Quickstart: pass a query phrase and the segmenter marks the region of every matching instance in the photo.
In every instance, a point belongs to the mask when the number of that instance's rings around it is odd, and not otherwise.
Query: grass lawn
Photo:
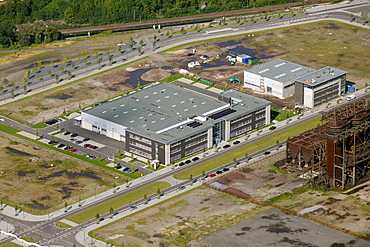
[[[2,245],[0,245],[0,247],[21,247],[23,246],[10,242],[7,243]]]
[[[270,136],[261,140],[227,153],[188,169],[180,172],[174,175],[175,178],[184,180],[189,179],[190,175],[195,176],[202,174],[202,173],[210,170],[233,161],[235,157],[237,159],[244,157],[257,151],[263,149],[272,145],[276,144],[277,140],[280,142],[287,139],[288,137],[292,137],[314,128],[320,123],[321,117],[316,118],[311,120]]]
[[[144,194],[148,196],[157,192],[159,188],[161,190],[170,187],[170,184],[166,182],[155,182],[155,183],[148,185],[136,190],[106,202],[77,214],[73,215],[67,219],[79,224],[83,222],[87,221],[93,218],[98,214],[101,215],[109,212],[111,208],[115,209],[123,206],[140,199],[144,198]]]
[[[60,228],[69,228],[73,227],[65,223],[59,221],[55,223],[56,226]]]

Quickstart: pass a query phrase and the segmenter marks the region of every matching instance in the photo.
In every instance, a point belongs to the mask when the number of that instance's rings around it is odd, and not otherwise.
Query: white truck
[[[356,98],[356,95],[354,94],[350,94],[352,95],[347,96],[347,98],[345,98],[349,101],[352,100]]]

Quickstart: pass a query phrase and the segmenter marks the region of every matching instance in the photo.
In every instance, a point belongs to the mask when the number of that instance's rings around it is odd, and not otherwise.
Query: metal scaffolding
[[[368,175],[370,171],[370,94],[367,94],[362,97],[332,109],[323,113],[322,119],[326,124],[295,137],[287,141],[287,162],[290,167],[304,170],[306,173],[311,174],[310,178],[312,183],[323,184],[332,187],[343,189],[347,186],[353,186]]]

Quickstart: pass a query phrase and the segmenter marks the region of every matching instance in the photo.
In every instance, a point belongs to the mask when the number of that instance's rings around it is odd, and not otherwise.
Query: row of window
[[[263,109],[256,111],[255,114],[259,114],[260,113],[265,112],[265,111],[264,107]]]
[[[185,152],[185,156],[187,156],[201,151],[202,150],[206,149],[207,147],[207,143],[196,147],[192,149],[190,149]]]
[[[147,153],[141,150],[137,149],[133,147],[129,147],[129,152],[142,156],[146,158],[151,159],[152,157],[153,156],[149,153]]]
[[[140,148],[151,152],[152,150],[153,149],[149,146],[147,146],[139,142],[138,142],[131,140],[130,141],[130,145],[132,145]]]
[[[248,124],[252,122],[252,121],[250,118],[249,120],[243,121],[240,122],[232,126],[231,129],[232,130],[236,129],[240,127]]]
[[[177,153],[177,152],[181,151],[181,147],[176,147],[178,148],[171,149],[171,154]]]
[[[259,120],[260,119],[265,118],[265,114],[261,114],[261,115],[256,116],[255,120]]]
[[[181,153],[170,157],[170,162],[172,162],[180,159],[181,157]]]
[[[264,125],[265,125],[265,120],[261,121],[256,123],[256,128],[260,127]]]
[[[181,141],[178,142],[173,144],[171,144],[171,148],[181,144]]]
[[[198,137],[202,135],[207,135],[207,132],[201,132],[203,133],[199,133],[192,136],[186,139],[185,138],[185,142],[189,141],[196,138],[200,138]]]
[[[140,140],[138,141],[144,142],[150,144],[152,144],[152,141],[143,137],[138,136],[131,134],[129,135],[131,139]]]
[[[252,128],[251,126],[246,126],[248,127],[235,131],[230,133],[230,137],[233,138],[233,137],[241,135],[253,129]]]
[[[185,145],[185,148],[188,148],[202,142],[207,141],[207,136],[206,136],[204,137],[203,137],[192,142]]]
[[[240,121],[247,118],[252,117],[252,114],[248,114],[250,115],[246,115],[239,118],[235,119],[229,122],[232,124],[238,121]]]

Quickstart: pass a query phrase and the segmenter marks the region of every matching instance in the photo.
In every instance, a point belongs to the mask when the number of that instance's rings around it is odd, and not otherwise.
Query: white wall
[[[230,121],[225,120],[224,123],[224,136],[225,134],[224,140],[229,140],[230,138]]]
[[[313,103],[314,95],[314,91],[312,89],[305,87],[304,88],[303,105],[308,106],[306,107],[313,108],[314,106],[314,101]]]
[[[244,87],[249,88],[253,90],[260,90],[260,76],[246,71],[244,71]]]
[[[264,109],[266,109],[265,118],[266,123],[265,123],[266,125],[270,123],[271,121],[271,105],[269,105]]]
[[[213,136],[212,133],[212,128],[213,127],[209,128],[207,132],[208,132],[207,135],[208,140],[207,147],[208,148],[212,147]]]

